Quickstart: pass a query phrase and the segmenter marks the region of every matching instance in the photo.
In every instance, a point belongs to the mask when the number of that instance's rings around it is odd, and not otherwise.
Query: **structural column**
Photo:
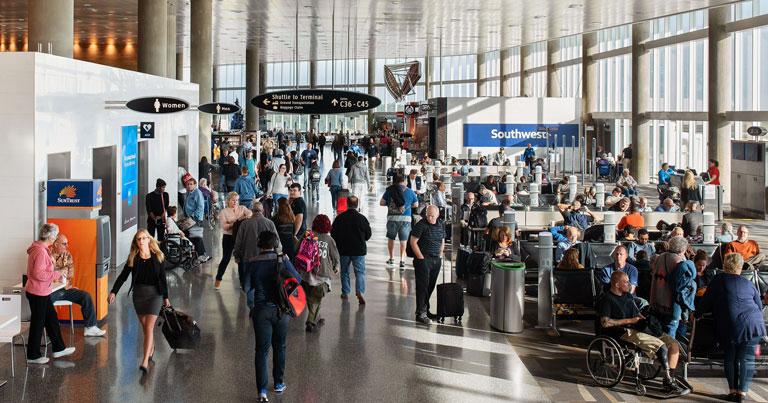
[[[719,180],[724,190],[723,202],[728,204],[731,200],[731,122],[726,121],[725,114],[731,107],[732,69],[732,49],[731,34],[725,31],[724,25],[731,20],[730,5],[721,7],[709,9],[709,33],[708,48],[709,52],[708,65],[709,69],[708,130],[708,158],[718,160],[720,176]]]
[[[375,58],[368,58],[367,81],[367,91],[370,96],[375,96],[375,89],[374,85],[375,81]],[[374,110],[370,108],[367,112],[367,119],[368,117],[367,125],[369,130],[372,130],[374,122]]]
[[[259,63],[259,94],[263,94],[267,92],[267,84],[268,76],[267,63],[263,61]],[[266,111],[259,108],[259,118],[266,118]]]
[[[650,71],[650,53],[641,43],[649,39],[650,33],[650,27],[648,22],[642,22],[632,25],[632,52],[631,56],[632,70],[631,91],[632,143],[633,157],[630,164],[631,174],[639,184],[648,184],[650,179],[650,162],[651,157],[650,142],[651,121],[645,117],[645,113],[650,111],[651,105],[650,90],[651,86]]]
[[[581,57],[582,61],[581,82],[582,96],[582,123],[596,127],[590,113],[598,111],[598,63],[591,58],[599,51],[596,32],[582,34],[582,53]],[[593,155],[592,144],[592,140],[596,135],[596,131],[584,133],[586,134],[588,155]]]
[[[557,69],[555,68],[555,64],[561,61],[560,39],[558,39],[547,41],[547,63],[546,67],[547,79],[547,90],[546,97],[561,97],[561,81]]]
[[[199,84],[199,104],[211,103],[212,95],[212,0],[190,0],[191,13],[190,26],[190,61],[191,69],[190,76],[191,82]],[[199,157],[206,156],[210,159],[211,145],[211,120],[210,115],[199,113]]]
[[[176,15],[177,7],[175,2],[181,0],[170,0],[167,4],[167,33],[166,56],[166,77],[171,78],[175,78],[177,73],[176,68],[177,55],[176,50]]]
[[[487,68],[486,53],[478,53],[476,57],[477,73],[477,85],[476,83],[477,90],[476,92],[478,97],[488,96],[488,84],[485,80],[487,77]]]
[[[314,89],[317,88],[317,60],[310,60],[309,73],[309,80],[310,88]],[[309,120],[310,124],[310,129],[316,133],[318,133],[319,122],[319,118],[311,115]]]
[[[246,76],[246,95],[243,104],[245,111],[246,131],[255,131],[259,130],[259,109],[251,104],[250,100],[259,94],[260,73],[259,54],[258,43],[248,47],[245,52]]]
[[[500,63],[499,65],[500,69],[499,73],[500,83],[500,97],[508,97],[512,96],[511,91],[511,78],[506,76],[511,73],[512,68],[512,64],[511,49],[502,49],[500,52]]]
[[[432,98],[432,87],[431,83],[432,79],[432,74],[431,70],[432,66],[429,46],[428,45],[425,58],[424,71],[425,97],[426,100]]]
[[[28,20],[28,51],[37,51],[39,43],[42,52],[49,53],[49,43],[52,54],[69,58],[73,58],[74,0],[27,0]]]
[[[166,76],[167,72],[166,68],[167,51],[168,19],[167,2],[163,0],[138,0],[138,43],[137,64],[139,72],[160,76]]]
[[[175,70],[175,76],[177,80],[183,81],[184,77],[184,58],[183,49],[178,51],[175,55],[176,59]]]
[[[529,76],[529,72],[533,67],[533,57],[531,45],[527,45],[520,47],[520,97],[533,97],[533,87]]]

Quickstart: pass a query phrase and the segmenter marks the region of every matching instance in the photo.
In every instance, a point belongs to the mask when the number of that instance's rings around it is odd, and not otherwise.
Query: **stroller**
[[[663,185],[657,185],[657,191],[659,196],[659,200],[663,203],[666,198],[672,199],[676,204],[680,204],[680,190],[677,186]]]

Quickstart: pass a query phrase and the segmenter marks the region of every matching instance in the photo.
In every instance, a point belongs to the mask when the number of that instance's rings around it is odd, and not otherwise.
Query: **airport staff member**
[[[65,235],[59,234],[54,242],[51,255],[54,265],[54,270],[63,273],[62,277],[67,279],[66,287],[51,293],[50,297],[52,302],[63,301],[69,301],[81,306],[81,312],[85,326],[84,337],[97,337],[105,335],[106,331],[99,328],[97,321],[93,302],[90,293],[76,288],[72,286],[72,279],[74,276],[74,263],[71,253],[67,250],[68,246],[68,240]]]

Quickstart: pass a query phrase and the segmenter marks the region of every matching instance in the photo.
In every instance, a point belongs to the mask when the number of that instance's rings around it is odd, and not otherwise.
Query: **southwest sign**
[[[378,107],[381,103],[380,99],[363,93],[337,90],[320,90],[310,89],[308,90],[291,90],[272,92],[259,95],[250,100],[251,104],[261,109],[279,113],[314,114],[339,114],[364,111]]]
[[[226,103],[206,103],[208,104],[199,105],[197,109],[200,112],[208,114],[222,115],[231,114],[237,113],[241,108],[237,105]]]
[[[558,133],[561,139],[566,139],[566,146],[570,146],[579,137],[579,124],[464,124],[463,137],[464,147],[526,147],[529,143],[534,147],[547,147],[547,137],[553,135],[550,133]]]
[[[147,97],[134,99],[126,103],[127,108],[138,112],[154,114],[161,114],[179,112],[183,111],[189,108],[189,103],[181,99],[168,97]]]

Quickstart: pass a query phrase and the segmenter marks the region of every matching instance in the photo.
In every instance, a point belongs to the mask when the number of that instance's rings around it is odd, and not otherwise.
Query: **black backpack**
[[[479,275],[483,275],[489,273],[491,268],[491,255],[489,252],[477,251],[473,251],[469,257],[467,266],[469,274]]]
[[[471,210],[468,223],[470,227],[475,228],[486,228],[488,224],[487,215],[487,211],[485,207],[481,206],[476,206]]]
[[[390,196],[390,200],[388,204],[388,214],[396,215],[400,215],[404,214],[407,209],[407,206],[405,206],[405,201],[404,196],[403,189],[400,189],[400,184],[394,184],[389,186],[386,190]]]

